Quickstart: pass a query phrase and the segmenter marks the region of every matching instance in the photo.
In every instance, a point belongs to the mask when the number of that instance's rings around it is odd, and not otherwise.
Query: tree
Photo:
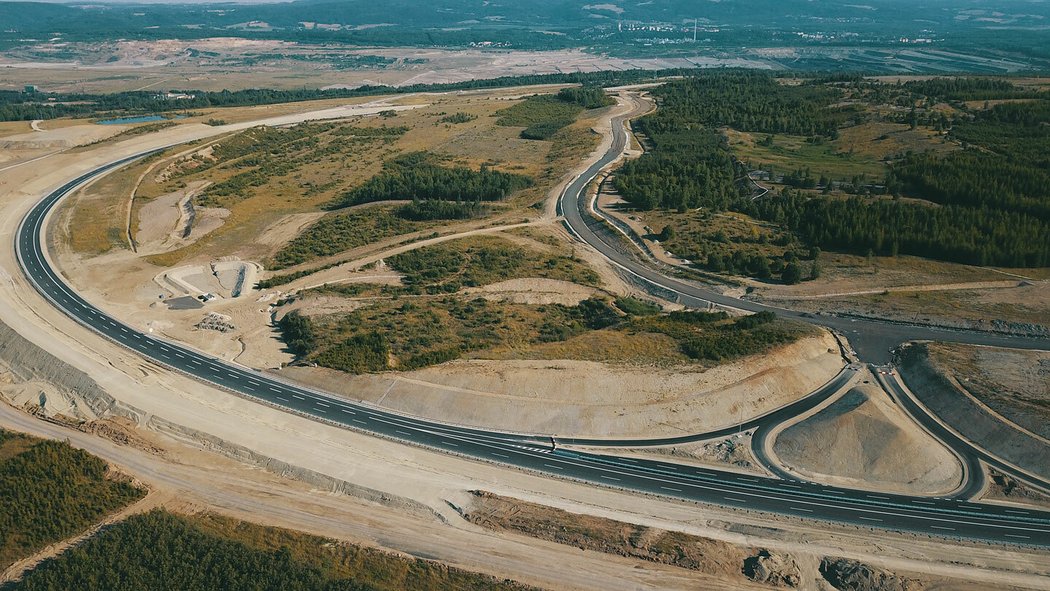
[[[802,278],[802,271],[800,266],[797,261],[791,261],[785,266],[781,276],[783,282],[790,285],[796,284],[800,282]]]
[[[822,270],[819,260],[815,259],[812,262],[809,275],[809,280],[816,280],[821,276]]]

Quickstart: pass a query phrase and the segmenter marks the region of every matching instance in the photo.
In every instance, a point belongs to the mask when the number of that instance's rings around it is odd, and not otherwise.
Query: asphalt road
[[[667,276],[623,249],[620,241],[609,237],[604,222],[594,219],[588,212],[587,184],[624,152],[628,136],[623,123],[636,116],[636,111],[613,119],[613,144],[607,153],[570,184],[562,194],[558,210],[564,217],[568,229],[582,241],[593,247],[622,270],[648,285],[677,294],[679,303],[691,307],[704,307],[710,303],[752,312],[773,311],[780,317],[794,319],[834,329],[847,337],[860,358],[869,363],[884,364],[892,360],[891,350],[902,343],[914,340],[926,340],[1029,349],[1050,350],[1050,338],[1025,337],[985,332],[960,330],[831,315],[813,315],[723,295],[711,289]]]
[[[58,308],[83,325],[154,362],[251,399],[319,421],[485,461],[514,466],[549,475],[665,497],[855,526],[912,532],[927,535],[1050,547],[1050,512],[941,499],[875,493],[802,482],[794,482],[658,461],[596,454],[564,449],[553,450],[544,438],[447,425],[383,411],[299,386],[142,332],[106,314],[71,289],[48,262],[44,243],[46,215],[63,197],[88,180],[135,159],[131,157],[101,167],[71,181],[46,196],[22,219],[14,243],[22,270],[38,291]]]
[[[1050,491],[1050,480],[1031,474],[1020,472],[1013,466],[977,447],[957,435],[922,409],[918,403],[906,390],[897,372],[884,374],[876,372],[876,377],[885,390],[893,396],[901,407],[928,431],[965,459],[968,471],[981,476],[976,482],[971,482],[967,489],[959,492],[959,496],[972,496],[980,492],[984,484],[983,470],[979,470],[979,460],[1001,472],[1027,483],[1035,485],[1045,491]]]

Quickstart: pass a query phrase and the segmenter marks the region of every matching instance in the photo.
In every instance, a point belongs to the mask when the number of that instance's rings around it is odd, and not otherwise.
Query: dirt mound
[[[881,489],[920,494],[936,494],[954,489],[961,481],[962,469],[955,456],[914,424],[881,390],[871,386],[860,386],[854,388],[820,412],[784,430],[775,441],[774,450],[783,462],[801,473],[836,479],[850,483],[863,483]]]
[[[840,591],[917,591],[923,588],[919,583],[867,565],[856,561],[839,558],[823,558],[820,567],[820,572],[832,586]]]
[[[789,587],[794,588],[800,585],[802,578],[801,568],[790,556],[773,553],[767,550],[761,550],[758,554],[747,559],[744,564],[744,574],[750,579],[757,582],[764,583],[778,587]]]

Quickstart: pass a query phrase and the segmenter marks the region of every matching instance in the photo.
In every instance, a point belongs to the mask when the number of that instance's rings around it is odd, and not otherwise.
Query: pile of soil
[[[862,482],[878,488],[916,494],[933,494],[952,490],[961,482],[962,468],[956,457],[914,423],[878,388],[866,385],[856,387],[818,413],[784,430],[775,441],[773,449],[783,462],[802,473],[842,479],[854,483]]]

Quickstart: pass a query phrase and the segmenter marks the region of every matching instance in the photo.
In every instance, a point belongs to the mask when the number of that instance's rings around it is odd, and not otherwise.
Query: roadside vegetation
[[[635,123],[650,150],[618,171],[614,184],[621,195],[636,209],[670,211],[684,214],[701,207],[706,213],[733,211],[777,226],[776,232],[758,231],[758,239],[776,240],[784,250],[772,258],[756,249],[726,249],[718,236],[700,236],[681,218],[669,221],[675,250],[705,269],[768,279],[814,248],[871,256],[915,255],[959,263],[1013,267],[1041,267],[1050,264],[1050,197],[1047,172],[1050,144],[1050,98],[1019,89],[1008,82],[956,81],[949,84],[893,85],[842,76],[783,84],[764,72],[711,73],[654,88],[662,108]],[[896,126],[885,134],[927,129],[910,140],[929,149],[882,154],[880,179],[859,171],[849,177],[839,176],[850,170],[837,164],[821,171],[816,156],[856,128],[874,122]],[[741,161],[726,138],[741,146],[740,133],[765,134],[758,147],[776,147],[780,133],[803,137],[811,153],[806,167],[773,169],[767,164]],[[933,102],[937,97],[993,97],[997,92],[1006,97],[1021,95],[1038,99],[994,105],[986,109],[970,110],[961,102],[948,106]],[[763,195],[742,177],[757,168],[774,190]],[[807,278],[805,266],[791,269],[788,279]],[[938,146],[945,141],[957,144],[952,150]],[[847,150],[841,158],[847,163],[855,157]],[[861,168],[877,163],[867,159]]]
[[[320,219],[280,249],[268,264],[271,269],[281,269],[316,259],[332,255],[381,240],[426,228],[427,224],[405,218],[398,214],[398,206],[377,206],[330,214]]]
[[[403,274],[407,293],[452,293],[466,287],[475,287],[515,278],[534,277],[567,281],[582,285],[597,286],[600,280],[597,274],[585,264],[575,258],[530,251],[498,237],[482,236],[458,240],[409,251],[389,258],[386,263],[393,269]]]
[[[615,104],[614,100],[606,95],[602,89],[597,87],[565,88],[555,95],[538,95],[530,97],[513,106],[498,112],[498,125],[510,127],[524,127],[520,134],[523,139],[536,140],[547,140],[564,127],[571,125],[584,110],[599,108]]]
[[[516,191],[531,186],[533,180],[521,175],[496,171],[486,166],[477,171],[461,166],[443,166],[441,157],[425,152],[414,152],[399,156],[385,163],[382,172],[361,185],[341,195],[327,206],[331,209],[377,201],[396,200],[438,200],[462,202],[497,201],[505,199]]]
[[[333,156],[348,154],[377,141],[389,143],[397,139],[408,130],[404,127],[362,127],[304,123],[288,128],[257,127],[229,141],[219,143],[213,152],[212,162],[226,166],[228,170],[242,171],[212,185],[196,199],[196,203],[203,206],[221,207],[228,206],[232,200],[243,199],[253,188],[265,185],[273,178],[287,176],[299,170],[305,165]],[[197,173],[210,167],[207,163],[187,170]]]
[[[604,360],[663,365],[686,362],[718,363],[765,351],[808,334],[806,327],[778,320],[768,313],[734,320],[723,313],[679,312],[663,314],[659,306],[632,297],[610,299],[599,293],[574,305],[518,303],[489,299],[462,290],[522,278],[551,279],[598,287],[599,276],[573,257],[531,251],[497,237],[476,237],[413,250],[387,259],[388,266],[404,275],[404,287],[381,287],[359,284],[322,287],[317,292],[360,299],[368,305],[349,313],[309,315],[293,310],[278,321],[288,348],[301,361],[352,373],[417,369],[461,358],[594,359],[597,353]]]
[[[217,585],[231,591],[245,590],[420,591],[429,589],[492,590],[520,590],[529,589],[513,582],[451,568],[441,564],[391,554],[289,530],[256,525],[214,515],[184,516],[158,510],[130,517],[30,571],[23,580],[2,586],[3,590],[22,591],[77,589],[88,591],[119,589],[142,589],[188,591],[215,589]]]
[[[143,497],[145,492],[122,479],[110,475],[106,464],[98,458],[61,442],[40,439],[0,429],[0,508],[0,570],[20,559],[31,555],[48,545],[78,534],[103,518]]]

